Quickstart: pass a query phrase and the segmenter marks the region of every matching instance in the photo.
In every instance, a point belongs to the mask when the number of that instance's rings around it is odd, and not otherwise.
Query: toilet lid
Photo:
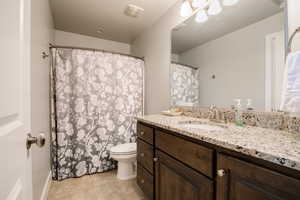
[[[125,143],[127,144],[122,144],[115,146],[110,149],[111,153],[116,154],[132,154],[136,153],[137,149],[137,147],[136,143]]]

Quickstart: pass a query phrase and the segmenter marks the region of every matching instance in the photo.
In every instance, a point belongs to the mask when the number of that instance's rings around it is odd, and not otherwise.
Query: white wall
[[[300,28],[300,0],[288,0],[288,14],[289,24],[288,22],[289,28],[289,32],[290,36],[299,26]],[[293,42],[292,50],[295,51],[300,50],[300,33],[298,33]]]
[[[34,200],[40,200],[44,187],[47,182],[47,178],[50,172],[50,148],[49,107],[49,80],[50,58],[42,59],[42,51],[49,53],[49,42],[53,43],[54,33],[54,28],[48,0],[32,0],[32,15],[31,19],[32,27],[31,34],[32,32],[31,43],[32,47],[31,54],[31,130],[33,135],[36,136],[41,132],[46,133],[46,144],[42,149],[34,145],[31,149],[32,153],[33,197]]]
[[[169,80],[169,71],[171,55],[171,29],[180,23],[184,19],[179,16],[179,8],[182,1],[180,0],[171,8],[152,26],[141,34],[133,43],[131,47],[132,49],[132,54],[136,56],[145,57],[146,85],[146,89],[145,110],[146,114],[157,113],[163,110],[168,109],[170,105]]]
[[[110,51],[127,54],[130,54],[130,45],[125,43],[118,42],[107,40],[102,39],[73,33],[61,31],[59,30],[55,30],[55,42],[53,42],[57,45],[68,46],[72,46],[88,48],[102,49],[105,50]]]
[[[265,108],[265,39],[266,35],[283,30],[284,26],[284,17],[283,13],[280,13],[244,28],[192,49],[180,54],[178,62],[200,67],[200,104],[207,106],[213,104],[219,106],[230,107],[228,106],[235,104],[233,100],[237,98],[245,99],[252,98],[255,109],[264,110]],[[216,75],[215,79],[210,78],[212,75]]]

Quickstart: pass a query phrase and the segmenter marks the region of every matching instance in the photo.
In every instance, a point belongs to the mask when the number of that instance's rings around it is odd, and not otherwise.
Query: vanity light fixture
[[[207,21],[208,20],[208,16],[205,10],[203,9],[202,9],[198,11],[196,15],[195,21],[199,23],[203,23]]]
[[[223,8],[222,7],[219,1],[220,0],[210,0],[210,5],[208,11],[207,11],[209,15],[216,15],[220,14]]]
[[[226,6],[232,6],[238,3],[240,1],[238,0],[223,0],[223,5]]]
[[[192,6],[195,8],[203,9],[207,8],[207,7],[209,4],[209,0],[195,0],[192,2]]]
[[[183,17],[188,17],[194,13],[192,12],[197,12],[195,19],[195,21],[199,23],[203,23],[207,21],[208,19],[208,15],[217,15],[221,13],[223,9],[220,0],[183,0],[180,11],[180,15]],[[222,0],[224,6],[231,6],[236,4],[241,0]]]
[[[193,12],[193,8],[191,6],[189,1],[185,0],[181,6],[180,13],[180,14],[182,17],[186,17],[190,16]]]

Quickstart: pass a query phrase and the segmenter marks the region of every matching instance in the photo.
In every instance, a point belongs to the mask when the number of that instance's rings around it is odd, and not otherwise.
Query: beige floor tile
[[[112,172],[101,173],[93,175],[89,175],[78,178],[67,179],[63,181],[53,181],[49,191],[48,200],[143,200],[144,198],[142,193],[136,184],[136,180],[121,181],[116,178],[116,171],[110,171]]]

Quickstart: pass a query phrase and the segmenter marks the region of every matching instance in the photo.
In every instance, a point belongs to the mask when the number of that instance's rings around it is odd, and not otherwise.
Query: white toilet
[[[121,180],[127,180],[132,179],[136,177],[136,162],[137,144],[135,143],[125,143],[127,144],[123,144],[115,146],[110,149],[111,158],[119,162],[118,163],[117,178]]]

